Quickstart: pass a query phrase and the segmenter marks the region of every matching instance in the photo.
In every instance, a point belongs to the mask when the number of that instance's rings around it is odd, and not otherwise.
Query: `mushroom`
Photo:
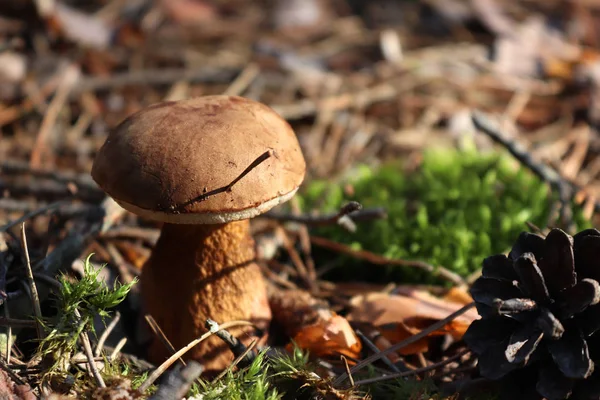
[[[265,105],[242,97],[216,95],[154,104],[130,116],[111,131],[95,158],[91,174],[100,187],[125,209],[139,216],[163,223],[159,239],[143,269],[141,280],[142,303],[145,311],[153,316],[175,348],[181,348],[205,332],[205,321],[209,318],[221,323],[233,320],[249,320],[263,330],[268,328],[271,318],[264,279],[255,259],[254,243],[250,233],[250,219],[290,199],[303,181],[306,165],[297,139],[290,125],[273,110]],[[233,358],[216,337],[195,347],[186,354],[187,359],[199,359],[207,370],[220,370]],[[148,359],[159,363],[170,355],[162,343],[154,339],[148,351]],[[248,339],[257,333],[246,328],[232,329],[232,334]]]

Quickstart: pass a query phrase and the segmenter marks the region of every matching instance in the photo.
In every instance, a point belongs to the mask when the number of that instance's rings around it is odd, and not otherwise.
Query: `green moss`
[[[97,315],[103,319],[109,317],[109,311],[123,301],[131,289],[133,285],[137,283],[137,278],[128,284],[119,284],[117,281],[111,289],[98,276],[101,269],[94,268],[90,261],[91,253],[84,261],[84,274],[80,280],[73,281],[65,275],[59,276],[60,288],[57,301],[58,316],[50,324],[40,320],[47,334],[40,342],[36,353],[39,357],[51,363],[48,369],[42,374],[42,378],[65,377],[67,373],[68,360],[77,352],[79,339],[82,333],[87,332],[95,333],[92,321]]]
[[[364,249],[392,258],[425,261],[434,265],[442,265],[465,277],[480,268],[482,260],[487,256],[507,250],[518,233],[527,228],[526,221],[545,227],[550,211],[549,187],[528,171],[518,166],[508,155],[497,153],[484,154],[471,150],[458,150],[439,149],[426,152],[421,166],[416,172],[406,175],[398,162],[373,168],[363,165],[354,170],[352,176],[337,183],[315,181],[308,184],[299,197],[305,213],[317,209],[321,212],[333,212],[349,200],[359,201],[366,207],[386,207],[389,219],[360,224],[354,234],[335,226],[321,227],[313,230],[313,234],[325,236],[358,249]],[[335,268],[328,274],[335,279],[350,278],[354,280],[415,282],[426,283],[439,282],[424,272],[406,267],[366,267],[365,263],[346,256],[328,254],[339,268]],[[576,209],[575,220],[578,230],[590,225]],[[346,194],[343,187],[350,183],[354,190],[353,196]]]
[[[190,396],[204,400],[220,399],[243,400],[278,400],[282,397],[275,388],[268,382],[269,370],[269,365],[265,362],[264,353],[260,353],[249,367],[234,373],[230,371],[220,380],[211,382],[202,381],[202,384],[194,385],[190,391]]]

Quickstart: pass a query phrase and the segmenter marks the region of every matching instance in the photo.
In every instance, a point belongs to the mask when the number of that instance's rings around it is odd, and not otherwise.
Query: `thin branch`
[[[135,70],[121,73],[114,73],[107,76],[87,76],[82,78],[71,94],[74,96],[83,92],[112,89],[126,86],[137,85],[159,85],[170,84],[178,81],[199,82],[230,82],[240,70],[239,68],[226,69],[221,67],[217,68],[210,67],[201,69],[193,68],[179,68]]]
[[[0,369],[4,370],[14,382],[20,385],[25,385],[26,383],[23,379],[13,372],[11,368],[0,358]]]
[[[256,356],[256,354],[249,352],[247,347],[236,338],[231,335],[228,331],[223,328],[219,329],[219,325],[213,320],[207,319],[205,326],[209,331],[215,331],[215,335],[221,339],[222,341],[226,343],[234,355],[239,358],[239,357],[244,356],[237,362],[241,363],[242,367],[246,367],[252,363]]]
[[[355,382],[351,372],[350,369],[347,359],[344,355],[341,355],[342,360],[343,360],[346,373],[348,375],[350,383],[350,386],[353,387],[355,386]]]
[[[31,153],[30,162],[31,168],[39,168],[43,161],[42,159],[44,154],[48,149],[47,144],[49,137],[61,111],[68,99],[70,93],[79,79],[80,73],[80,69],[73,64],[66,67],[62,75],[61,80],[51,101],[45,113],[34,144]]]
[[[476,128],[483,132],[495,142],[503,146],[514,158],[531,171],[542,180],[546,182],[558,193],[559,201],[561,205],[560,212],[560,217],[562,221],[569,229],[573,229],[572,213],[570,202],[575,194],[581,190],[576,184],[565,179],[556,171],[548,165],[536,161],[523,145],[516,141],[508,139],[506,134],[502,132],[500,127],[496,124],[485,114],[479,111],[472,111],[472,120]],[[594,200],[594,212],[600,212],[600,202]]]
[[[16,220],[10,222],[0,227],[0,233],[5,232],[15,226],[21,224],[27,220],[55,209],[65,204],[69,204],[69,201],[61,200],[62,201],[57,201],[49,204],[45,206],[30,212],[24,215]]]
[[[37,168],[32,168],[30,164],[16,159],[10,159],[0,162],[0,170],[2,174],[7,176],[10,175],[27,174],[35,177],[48,179],[65,184],[72,183],[79,187],[84,187],[88,190],[101,191],[89,174],[76,173],[72,172],[53,169]]]
[[[102,350],[105,342],[110,334],[114,329],[120,320],[121,314],[117,311],[115,315],[98,340],[98,342],[94,353],[95,357],[100,356]]]
[[[113,360],[115,359],[127,342],[127,338],[125,337],[123,337],[117,344],[110,354],[110,359]]]
[[[352,232],[356,230],[353,222],[377,219],[382,219],[387,218],[387,211],[383,208],[362,209],[362,205],[354,200],[342,206],[336,213],[321,215],[301,215],[283,214],[272,211],[265,213],[260,217],[286,222],[296,222],[311,226],[316,226],[333,225],[337,224]]]
[[[183,398],[188,392],[194,381],[202,374],[204,368],[200,363],[193,361],[186,367],[176,369],[169,373],[165,382],[159,386],[155,394],[154,393],[148,400],[167,400]]]
[[[389,258],[364,250],[355,250],[348,246],[328,239],[323,237],[311,236],[310,239],[312,244],[335,251],[346,254],[359,259],[365,260],[373,264],[380,265],[392,265],[419,268],[435,276],[438,276],[460,286],[465,285],[464,279],[459,275],[441,266],[436,267],[425,262]]]
[[[216,333],[217,332],[212,330],[204,334],[179,350],[162,363],[146,380],[138,389],[139,392],[143,394],[175,361],[186,353],[192,348]],[[221,324],[217,329],[227,329],[239,326],[254,326],[254,324],[248,321],[232,321]]]
[[[155,335],[156,335],[167,349],[170,354],[175,354],[176,350],[154,318],[150,315],[145,315],[145,319]],[[186,365],[185,361],[180,357],[179,360],[183,366],[187,366]]]
[[[418,333],[393,345],[388,348],[370,356],[364,359],[352,368],[350,372],[355,373],[373,362],[378,360],[387,355],[395,352],[424,338],[435,331],[442,328],[449,323],[475,306],[475,302],[473,302],[466,305],[460,309],[449,315],[445,318],[432,324]],[[342,383],[348,377],[348,373],[343,373],[334,380],[333,384],[336,386]]]
[[[79,338],[83,346],[84,351],[88,360],[89,368],[99,387],[103,388],[107,387],[95,363],[94,356],[89,338],[86,331],[81,333]],[[78,319],[81,319],[81,315],[78,309],[75,309],[75,314]]]
[[[8,317],[0,317],[0,326],[3,326],[15,328],[32,328],[36,326],[36,322],[32,320],[17,319]]]
[[[374,383],[406,377],[415,375],[431,371],[437,369],[450,363],[462,357],[470,352],[468,348],[451,357],[433,364],[420,368],[409,371],[404,372],[400,372],[393,374],[370,378],[362,380],[357,381],[351,386],[357,386]]]
[[[12,326],[8,325],[7,328],[6,354],[6,364],[9,365],[11,361],[12,343]],[[5,319],[9,319],[10,315],[9,309],[6,298],[4,304],[4,311]],[[36,326],[37,328],[37,324],[35,324]]]
[[[367,336],[357,329],[355,331],[358,336],[373,353],[376,354],[380,353],[381,351]],[[399,373],[401,372],[399,368],[387,357],[382,357],[381,359],[384,364],[394,372]]]
[[[263,162],[269,158],[274,155],[274,150],[270,149],[262,154],[258,157],[243,171],[231,182],[227,185],[207,192],[195,198],[184,203],[167,207],[167,210],[171,212],[179,212],[189,205],[207,200],[210,197],[222,193],[231,191],[232,187],[239,181],[244,177],[251,171]]]
[[[243,360],[248,359],[248,356],[253,350],[256,346],[258,342],[255,338],[248,347],[245,347],[245,350],[236,357],[231,364],[218,375],[213,381],[217,381],[224,377],[226,374],[239,364],[241,364],[241,369],[251,364],[244,365]],[[252,357],[253,360],[256,357]]]
[[[38,339],[42,339],[44,336],[43,330],[41,325],[42,317],[40,302],[40,299],[35,281],[33,275],[28,248],[26,235],[25,228],[25,223],[21,223],[21,242],[27,279],[29,284],[33,305],[34,314],[36,318],[36,330]]]
[[[249,63],[246,67],[236,78],[223,93],[224,95],[237,96],[241,95],[260,73],[260,67],[255,63]]]

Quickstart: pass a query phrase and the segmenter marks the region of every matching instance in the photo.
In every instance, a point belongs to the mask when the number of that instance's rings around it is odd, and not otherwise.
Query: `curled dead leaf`
[[[359,358],[362,347],[361,343],[347,320],[341,316],[335,314],[328,320],[319,320],[316,324],[303,327],[292,339],[298,347],[302,349],[307,350],[313,355],[322,357],[340,354],[353,358]],[[291,350],[293,344],[288,344],[288,350]]]
[[[396,343],[413,336],[437,321],[441,320],[471,301],[469,296],[458,289],[450,292],[442,299],[434,296],[427,292],[410,288],[399,288],[400,294],[371,293],[364,295],[355,296],[351,301],[352,309],[348,316],[350,321],[370,324],[378,329],[389,342]],[[401,349],[400,353],[404,355],[427,351],[430,339],[437,336],[449,335],[455,340],[460,340],[473,320],[478,318],[476,311],[469,311],[426,337],[408,346]]]
[[[341,354],[353,358],[359,358],[362,345],[348,321],[343,317],[331,311],[328,307],[326,302],[315,298],[309,293],[303,290],[282,290],[271,287],[269,291],[269,302],[272,312],[274,322],[281,326],[286,334],[290,336],[295,344],[302,349],[307,350],[313,355],[321,357]],[[287,350],[292,350],[293,342],[287,346]]]

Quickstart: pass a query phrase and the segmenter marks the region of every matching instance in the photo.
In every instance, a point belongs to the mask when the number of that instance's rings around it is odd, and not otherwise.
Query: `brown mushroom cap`
[[[101,188],[123,207],[140,216],[169,223],[221,223],[254,217],[291,198],[303,180],[306,166],[298,141],[290,125],[274,111],[265,105],[242,97],[217,95],[201,97],[175,102],[164,102],[152,105],[130,116],[111,132],[95,159],[91,175]],[[202,201],[189,202],[210,191],[227,186],[261,155],[271,149],[273,155],[261,163],[235,184],[231,190],[213,195]]]

